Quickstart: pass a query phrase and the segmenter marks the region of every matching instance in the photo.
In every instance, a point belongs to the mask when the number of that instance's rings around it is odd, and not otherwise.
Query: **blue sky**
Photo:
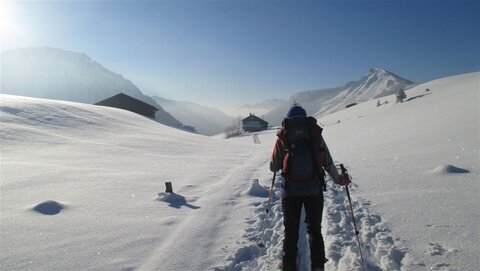
[[[45,46],[85,53],[105,67],[130,79],[145,93],[172,99],[185,100],[218,107],[227,111],[243,103],[253,103],[266,98],[287,98],[300,91],[339,86],[363,76],[372,67],[384,68],[412,81],[422,82],[450,75],[480,70],[480,1],[146,1],[87,1],[75,2],[59,1],[41,2],[10,2],[3,12],[2,22],[10,27],[2,39],[2,49],[36,46]]]

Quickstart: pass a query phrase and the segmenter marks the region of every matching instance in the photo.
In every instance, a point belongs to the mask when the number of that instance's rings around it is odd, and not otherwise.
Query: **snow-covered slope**
[[[319,120],[325,124],[325,136],[329,138],[329,142],[336,158],[350,166],[350,171],[359,185],[358,192],[362,200],[371,204],[397,237],[405,241],[404,246],[412,257],[412,266],[405,269],[460,270],[476,270],[480,264],[478,257],[474,256],[479,249],[480,239],[477,225],[480,221],[480,217],[477,209],[480,190],[479,176],[480,156],[480,123],[479,104],[480,72],[449,77],[425,83],[406,91],[407,103],[395,104],[395,96],[384,97],[390,103],[377,107],[376,101],[370,101],[324,117]],[[454,165],[462,170],[451,170]]]
[[[189,102],[170,100],[154,96],[153,99],[177,119],[181,121],[185,125],[194,126],[198,133],[210,136],[224,132],[227,127],[232,125],[235,119],[216,109]]]
[[[422,84],[406,91],[407,98],[405,103],[396,104],[394,94],[381,99],[389,102],[378,107],[375,99],[318,119],[324,128],[324,137],[335,160],[346,165],[358,187],[352,186],[350,190],[367,270],[478,270],[480,260],[476,255],[480,249],[479,216],[480,174],[480,72],[449,77]],[[257,215],[260,219],[250,218],[251,225],[245,230],[243,244],[229,263],[217,270],[268,270],[278,262],[281,251],[282,223],[279,183],[273,205],[273,216],[266,216],[262,208],[258,208]],[[362,270],[360,259],[345,191],[334,185],[329,185],[325,198],[323,232],[329,261],[326,265],[326,270]],[[300,270],[308,270],[308,244],[305,238],[306,230],[303,224],[300,243]],[[272,141],[262,133],[259,140],[272,147]],[[253,245],[260,240],[266,243],[267,250],[262,250]],[[236,140],[248,141],[253,139],[244,137]],[[265,180],[263,184],[267,186],[269,182]]]
[[[1,185],[1,223],[0,270],[133,270],[145,265],[141,270],[206,270],[226,255],[220,253],[222,247],[235,239],[236,223],[241,231],[243,217],[237,217],[236,207],[243,190],[248,190],[248,186],[259,165],[267,162],[267,157],[255,154],[258,146],[212,139],[171,128],[130,112],[112,108],[84,104],[5,95],[0,95]],[[176,195],[169,197],[163,193],[165,181],[171,181]]]
[[[205,137],[173,129],[126,111],[83,104],[0,95],[1,184],[0,215],[0,270],[278,270],[283,233],[279,176],[277,180],[270,215],[264,213],[272,175],[267,168],[275,137],[275,130],[225,140]],[[324,137],[335,160],[345,164],[358,187],[350,188],[367,270],[477,270],[480,262],[477,256],[480,246],[478,205],[480,165],[480,121],[479,102],[480,72],[434,80],[407,90],[406,102],[396,105],[394,96],[383,97],[390,102],[377,107],[375,99],[318,119],[324,127]],[[342,188],[329,183],[325,198],[323,231],[328,259],[326,270],[362,271],[345,193]],[[308,271],[308,245],[303,224],[300,242],[300,271]],[[173,181],[174,195],[164,194],[164,181]]]
[[[23,48],[18,49],[2,51],[1,56],[2,77],[1,82],[1,93],[41,98],[88,103],[95,103],[119,93],[124,93],[157,107],[156,120],[162,123],[174,127],[179,127],[183,125],[168,113],[151,98],[145,95],[129,80],[120,75],[105,68],[86,55],[54,48]]]
[[[343,109],[347,105],[354,103],[358,103],[385,96],[393,94],[397,92],[401,89],[406,89],[412,87],[414,83],[383,69],[370,69],[369,73],[358,80],[350,82],[343,86],[335,88],[318,90],[300,92],[291,97],[288,101],[275,108],[271,111],[265,114],[265,119],[275,125],[279,124],[293,102],[296,102],[306,109],[309,115],[321,116],[330,113]]]

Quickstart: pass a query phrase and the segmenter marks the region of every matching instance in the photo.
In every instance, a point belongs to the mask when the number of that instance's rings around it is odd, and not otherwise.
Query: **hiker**
[[[339,174],[327,147],[322,137],[322,128],[318,126],[315,118],[307,116],[306,112],[300,105],[293,105],[288,112],[282,123],[282,127],[277,134],[277,139],[270,164],[270,171],[275,172],[281,169],[283,178],[282,185],[283,190],[282,201],[282,207],[284,218],[284,229],[283,252],[281,270],[296,271],[297,245],[302,206],[305,208],[307,229],[309,238],[312,271],[323,271],[326,260],[324,245],[321,229],[321,224],[323,209],[323,190],[325,190],[325,171],[329,173],[336,184],[343,185],[348,185],[350,180]]]
[[[403,100],[406,99],[407,96],[406,95],[404,90],[402,89],[400,89],[396,94],[396,102],[399,103],[397,102],[403,103]]]

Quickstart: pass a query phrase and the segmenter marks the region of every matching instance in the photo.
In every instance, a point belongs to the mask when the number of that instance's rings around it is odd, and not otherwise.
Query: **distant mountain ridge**
[[[121,75],[108,70],[85,54],[67,51],[62,49],[42,47],[40,48],[27,48],[8,50],[1,52],[2,79],[1,84],[1,92],[7,94],[88,103],[92,104],[119,93],[124,93],[157,107],[156,120],[161,123],[174,127],[180,127],[184,125],[167,112],[150,97],[146,96],[132,82]]]
[[[210,136],[224,132],[227,127],[231,126],[235,119],[232,117],[227,115],[219,110],[209,107],[189,102],[170,100],[155,96],[151,97],[166,110],[175,116],[179,120],[186,125],[193,126],[198,133]]]
[[[343,86],[334,88],[306,91],[300,92],[294,95],[286,102],[273,109],[264,115],[265,119],[273,125],[279,125],[285,114],[294,102],[298,103],[305,108],[308,114],[317,117],[344,109],[347,104],[358,103],[373,99],[379,98],[393,94],[397,92],[401,89],[407,89],[415,86],[415,83],[386,70],[378,68],[371,68],[367,74],[356,81],[349,82]]]
[[[285,100],[279,99],[273,98],[275,99],[268,99],[258,102],[254,104],[247,104],[249,103],[244,104],[239,107],[241,109],[272,109],[277,106],[285,102]]]

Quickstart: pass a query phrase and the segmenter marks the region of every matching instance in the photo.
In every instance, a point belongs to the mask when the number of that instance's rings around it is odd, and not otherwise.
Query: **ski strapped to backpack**
[[[315,182],[321,181],[322,188],[326,190],[324,178],[325,178],[325,173],[323,169],[326,154],[325,150],[319,147],[319,142],[321,142],[321,134],[322,130],[319,126],[315,125],[316,121],[311,117],[294,117],[290,118],[284,118],[283,125],[285,131],[283,141],[284,141],[285,155],[283,162],[282,172],[284,179],[288,182],[300,183]]]

